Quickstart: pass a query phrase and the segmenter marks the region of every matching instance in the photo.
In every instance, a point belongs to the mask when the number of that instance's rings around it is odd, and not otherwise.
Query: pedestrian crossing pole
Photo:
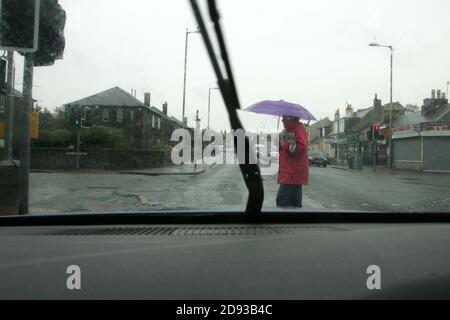
[[[25,55],[23,79],[23,94],[22,117],[22,135],[20,153],[20,162],[19,175],[20,179],[19,186],[19,215],[25,215],[29,214],[29,181],[30,159],[30,120],[33,102],[32,98],[33,76],[33,71],[34,65],[32,53],[26,53]]]
[[[5,100],[5,124],[6,122],[5,131],[5,160],[9,161],[13,160],[13,143],[14,107],[14,51],[8,50],[7,53],[7,78]]]

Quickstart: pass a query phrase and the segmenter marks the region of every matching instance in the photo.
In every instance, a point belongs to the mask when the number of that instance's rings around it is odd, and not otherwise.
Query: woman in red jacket
[[[279,153],[279,162],[278,183],[280,185],[276,201],[278,207],[293,207],[302,208],[302,185],[307,185],[309,181],[308,139],[308,135],[304,126],[296,117],[283,116],[282,120],[285,130],[281,133],[279,143],[280,152]]]

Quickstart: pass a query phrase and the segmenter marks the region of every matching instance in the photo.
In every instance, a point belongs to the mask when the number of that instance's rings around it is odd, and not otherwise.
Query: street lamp
[[[393,96],[392,98],[393,92],[393,54],[394,48],[390,45],[381,45],[377,43],[370,43],[369,46],[374,47],[382,47],[389,48],[390,50],[390,98],[389,119],[389,149],[388,168],[392,169],[393,159],[392,136],[392,118],[393,100]]]
[[[213,88],[209,88],[208,99],[208,113],[207,128],[209,131],[210,127],[210,99],[211,91],[214,90],[219,90],[219,88],[215,87]]]
[[[182,121],[184,124],[185,116],[185,107],[186,87],[186,76],[187,64],[188,44],[188,38],[189,34],[196,33],[201,33],[201,32],[198,28],[194,30],[190,31],[188,30],[190,29],[186,28],[185,43],[185,53],[184,72],[184,76],[183,93],[182,112]]]

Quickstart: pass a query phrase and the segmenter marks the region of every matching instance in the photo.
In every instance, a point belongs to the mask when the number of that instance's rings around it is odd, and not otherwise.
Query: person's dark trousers
[[[280,186],[278,192],[276,201],[277,207],[294,207],[301,208],[302,206],[302,185],[290,185],[280,184]]]

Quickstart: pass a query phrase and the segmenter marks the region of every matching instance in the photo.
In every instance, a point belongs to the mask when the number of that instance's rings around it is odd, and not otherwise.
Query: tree
[[[64,148],[74,141],[73,133],[66,129],[57,129],[55,130],[43,130],[40,134],[38,140],[32,140],[32,147],[51,148]]]
[[[81,141],[83,142],[83,146],[90,147],[118,148],[125,147],[127,146],[127,140],[123,130],[116,128],[107,127],[103,126],[94,126],[88,129],[83,129],[81,132]]]
[[[62,108],[56,108],[53,112],[46,108],[41,106],[37,105],[33,111],[40,113],[39,122],[39,132],[45,131],[61,129],[67,128],[67,123],[66,125],[64,111]]]

